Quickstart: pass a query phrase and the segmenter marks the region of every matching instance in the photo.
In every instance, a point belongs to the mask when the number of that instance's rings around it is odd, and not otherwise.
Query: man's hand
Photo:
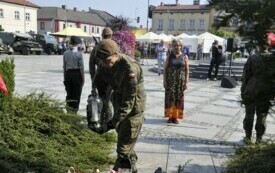
[[[105,124],[99,127],[90,125],[88,127],[93,131],[99,134],[103,134],[109,131],[109,129],[107,125],[108,124]]]

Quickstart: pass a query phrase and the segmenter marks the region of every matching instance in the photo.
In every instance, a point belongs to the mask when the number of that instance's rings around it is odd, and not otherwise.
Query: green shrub
[[[236,153],[229,161],[228,160],[226,173],[274,173],[275,171],[275,161],[274,156],[275,158],[275,145],[273,142],[272,144],[256,145],[247,146],[236,149]]]
[[[14,58],[5,58],[5,59],[0,61],[0,73],[2,76],[5,82],[7,88],[9,92],[9,96],[7,96],[2,92],[0,92],[0,111],[3,107],[3,105],[7,103],[12,95],[13,95],[15,85],[14,76],[14,69],[15,67],[14,62]]]
[[[141,52],[137,50],[135,50],[135,57],[141,57]]]
[[[21,98],[11,97],[12,101],[5,105],[4,109],[0,111],[0,168],[1,172],[10,173],[24,173],[28,172],[43,173],[64,173],[67,168],[72,166],[80,171],[97,168],[104,170],[115,161],[112,156],[115,139],[114,133],[109,133],[102,135],[98,135],[87,128],[86,122],[86,118],[75,114],[67,114],[62,111],[64,104],[56,101],[43,93],[33,93]]]

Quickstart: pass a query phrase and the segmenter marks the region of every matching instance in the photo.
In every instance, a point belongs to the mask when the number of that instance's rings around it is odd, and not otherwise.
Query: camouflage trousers
[[[117,147],[117,157],[113,170],[117,171],[119,167],[120,168],[131,168],[132,172],[133,173],[137,173],[136,163],[138,158],[134,150],[135,145],[141,129],[144,119],[143,113],[139,113],[124,120],[120,123],[118,128],[116,130],[118,134]]]
[[[246,135],[246,137],[251,138],[253,127],[253,125],[255,113],[256,112],[257,119],[256,117],[256,123],[255,127],[257,138],[262,138],[263,134],[264,135],[266,128],[266,119],[270,104],[268,101],[267,102],[263,102],[256,104],[254,103],[246,104],[245,107],[246,114],[244,119],[243,122],[243,127],[245,131]]]

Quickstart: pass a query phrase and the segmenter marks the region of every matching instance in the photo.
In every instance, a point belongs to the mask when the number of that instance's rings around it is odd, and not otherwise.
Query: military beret
[[[96,56],[100,59],[106,59],[115,53],[117,53],[119,50],[117,43],[114,40],[110,39],[102,39],[104,40],[100,41],[97,47],[97,49]]]
[[[82,42],[80,38],[76,36],[71,36],[70,41],[71,44],[73,45],[80,44]]]
[[[104,37],[105,36],[113,35],[113,32],[111,28],[109,27],[105,27],[102,32],[102,36]]]

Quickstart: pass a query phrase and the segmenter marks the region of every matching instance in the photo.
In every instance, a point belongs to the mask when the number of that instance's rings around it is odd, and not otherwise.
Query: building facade
[[[152,26],[151,30],[156,33],[161,34],[159,33],[164,33],[170,35],[177,35],[182,33],[186,33],[190,35],[195,34],[197,35],[211,30],[214,19],[215,9],[210,7],[206,5],[200,5],[198,0],[194,0],[193,5],[180,5],[177,0],[175,4],[166,4],[162,3],[158,6],[155,7],[152,11]]]
[[[0,0],[0,27],[6,32],[28,33],[37,33],[37,11],[40,7],[37,5],[29,1],[23,0]]]
[[[61,8],[57,7],[42,7],[42,8],[38,10],[38,27],[37,29],[39,34],[45,34],[57,32],[62,30],[66,28],[67,27],[71,27],[80,28],[85,32],[90,35],[92,35],[101,39],[101,34],[104,27],[106,27],[107,23],[100,15],[100,13],[104,14],[108,16],[108,20],[113,19],[114,17],[108,13],[101,11],[89,9],[89,11],[78,11],[77,8],[69,9],[67,9],[65,5],[64,6],[63,4]],[[105,15],[104,18],[106,18]]]

